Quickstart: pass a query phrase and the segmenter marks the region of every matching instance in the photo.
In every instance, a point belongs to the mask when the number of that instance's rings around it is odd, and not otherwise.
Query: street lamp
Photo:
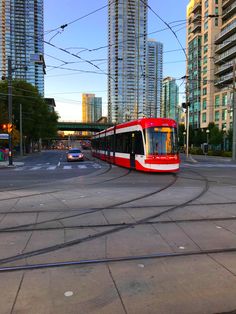
[[[227,130],[225,126],[223,129],[223,150],[226,151],[226,130]]]
[[[206,130],[207,138],[207,144],[209,144],[209,136],[210,130],[208,129]]]
[[[184,140],[184,152],[186,148],[186,131],[183,132]]]

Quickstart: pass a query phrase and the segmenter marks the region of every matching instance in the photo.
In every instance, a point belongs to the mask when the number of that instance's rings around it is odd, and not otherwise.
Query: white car
[[[74,148],[70,149],[67,153],[67,159],[68,163],[70,161],[84,161],[84,156],[80,149],[77,148]]]

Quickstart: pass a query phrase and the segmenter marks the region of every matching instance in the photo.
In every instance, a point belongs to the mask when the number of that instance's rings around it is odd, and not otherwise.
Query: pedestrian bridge
[[[87,123],[83,122],[71,122],[61,121],[63,122],[58,122],[57,127],[58,130],[61,131],[85,131],[98,132],[108,128],[114,125],[115,124],[110,123],[106,123],[90,122]]]

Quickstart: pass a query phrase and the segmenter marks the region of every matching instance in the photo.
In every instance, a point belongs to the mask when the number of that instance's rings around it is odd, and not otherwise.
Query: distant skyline
[[[103,105],[103,115],[107,115],[107,79],[108,11],[108,0],[91,1],[82,1],[72,0],[62,1],[59,6],[57,1],[55,0],[45,1],[44,8],[44,30],[46,71],[45,80],[45,97],[54,97],[57,105],[56,109],[62,120],[81,120],[82,116],[82,93],[95,93],[97,97],[102,97]],[[177,84],[184,86],[184,82],[180,78],[185,75],[185,56],[178,42],[169,28],[152,12],[148,9],[148,38],[152,38],[163,43],[164,47],[163,60],[163,77],[170,76],[177,78]],[[189,1],[183,0],[180,3],[175,0],[167,0],[163,2],[162,0],[149,0],[149,5],[153,11],[172,27],[181,43],[185,49],[186,19],[186,7]],[[181,102],[182,96],[179,97]]]

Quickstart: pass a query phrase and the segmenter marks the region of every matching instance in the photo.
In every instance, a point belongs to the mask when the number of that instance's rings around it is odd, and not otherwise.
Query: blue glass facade
[[[23,79],[37,87],[42,96],[44,95],[44,67],[43,56],[44,52],[43,39],[43,0],[0,0],[0,13],[1,17],[0,22],[0,72],[1,76],[7,76],[7,60],[10,56],[12,60],[13,73],[12,74],[13,78]],[[35,57],[37,57],[37,62],[35,62]]]
[[[162,103],[162,111],[161,116],[165,118],[171,118],[175,120],[178,120],[178,113],[179,93],[179,89],[175,79],[171,77],[166,77],[163,81]]]

